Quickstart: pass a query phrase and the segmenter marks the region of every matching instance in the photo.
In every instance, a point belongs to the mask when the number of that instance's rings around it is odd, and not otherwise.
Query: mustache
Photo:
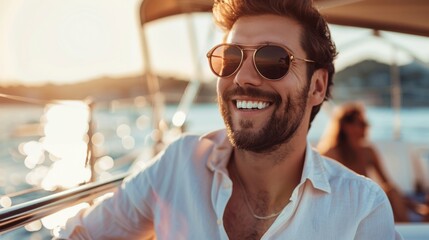
[[[257,98],[262,98],[267,99],[274,103],[274,104],[279,105],[281,102],[281,97],[279,94],[271,92],[264,91],[257,88],[249,87],[245,88],[238,86],[233,89],[228,90],[223,93],[222,96],[223,100],[227,101],[229,100],[233,97],[238,95],[243,96],[247,96]]]

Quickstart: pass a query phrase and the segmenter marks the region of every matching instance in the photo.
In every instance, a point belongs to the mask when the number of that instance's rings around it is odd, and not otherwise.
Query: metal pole
[[[163,134],[160,125],[162,117],[162,111],[164,103],[160,90],[158,79],[153,73],[150,59],[150,53],[145,32],[145,16],[143,15],[144,11],[140,10],[146,7],[146,1],[142,0],[141,3],[138,14],[140,18],[140,37],[142,49],[143,62],[144,66],[144,74],[149,93],[149,98],[152,105],[152,117],[153,131],[152,138],[154,142],[153,151],[153,155],[154,155],[163,148]]]
[[[393,47],[393,53],[392,62],[390,70],[391,78],[391,101],[392,107],[394,111],[393,134],[393,139],[396,140],[400,140],[401,136],[401,117],[400,119],[401,103],[402,99],[401,98],[401,84],[400,77],[399,68],[396,61],[396,49],[397,48]]]

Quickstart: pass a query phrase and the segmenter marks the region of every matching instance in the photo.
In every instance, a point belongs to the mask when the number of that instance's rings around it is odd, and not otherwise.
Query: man
[[[220,0],[215,2],[213,11],[217,23],[226,30],[225,43],[215,47],[207,54],[212,71],[219,77],[217,87],[219,106],[227,129],[214,132],[201,137],[193,136],[184,136],[167,147],[148,167],[126,181],[113,197],[70,220],[62,234],[64,238],[105,239],[299,239],[402,239],[394,230],[392,211],[384,192],[374,183],[349,171],[342,166],[321,156],[311,148],[306,139],[310,124],[322,104],[328,97],[334,71],[333,60],[336,54],[326,22],[311,5],[311,1],[281,0]]]

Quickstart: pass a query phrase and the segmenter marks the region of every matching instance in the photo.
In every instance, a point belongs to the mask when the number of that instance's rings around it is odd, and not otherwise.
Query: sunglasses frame
[[[286,76],[289,71],[293,61],[298,60],[308,63],[315,63],[315,61],[313,60],[303,58],[295,57],[289,49],[285,46],[278,44],[274,44],[270,43],[258,45],[246,45],[226,43],[222,43],[217,45],[210,49],[206,55],[208,59],[210,68],[211,70],[217,77],[226,78],[236,74],[241,67],[243,63],[244,59],[244,51],[254,51],[252,55],[252,59],[253,65],[258,74],[265,79],[274,81],[279,80]],[[285,74],[278,78],[273,79],[265,77],[259,70],[256,65],[255,57],[257,52],[262,48],[269,46],[274,46],[279,47],[285,50],[289,56],[289,66]],[[237,47],[241,52],[241,59],[239,64],[235,70],[230,74],[225,76],[221,76],[214,71],[212,63],[212,57],[215,50],[222,46],[228,46]]]

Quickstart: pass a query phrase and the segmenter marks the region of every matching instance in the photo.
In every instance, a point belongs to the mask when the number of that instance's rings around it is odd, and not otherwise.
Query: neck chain
[[[262,216],[255,214],[250,204],[246,191],[239,175],[236,167],[234,163],[234,166],[237,180],[240,186],[242,191],[241,191],[244,198],[249,211],[253,217],[259,220],[267,220],[278,216],[282,211],[282,210],[279,211],[266,216]]]

